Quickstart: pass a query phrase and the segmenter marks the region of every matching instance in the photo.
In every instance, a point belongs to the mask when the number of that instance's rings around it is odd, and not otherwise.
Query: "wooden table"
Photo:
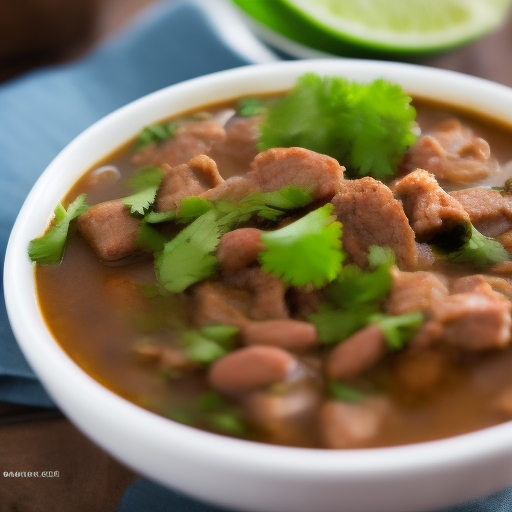
[[[0,512],[108,512],[115,511],[126,488],[137,476],[114,460],[87,439],[68,421],[59,412],[0,403]],[[512,87],[512,18],[503,27],[485,38],[454,51],[438,56],[419,59],[417,63],[471,74],[499,82]],[[50,63],[66,61],[81,55],[106,37],[116,32],[142,9],[156,0],[104,0],[100,3],[96,21],[86,37],[64,51],[42,55],[34,60],[29,58],[0,60],[0,81],[10,78],[27,69]],[[3,471],[26,472],[59,471],[59,477],[2,477]]]

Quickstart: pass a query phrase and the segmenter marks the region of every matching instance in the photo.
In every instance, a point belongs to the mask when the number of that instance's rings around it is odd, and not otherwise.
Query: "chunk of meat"
[[[351,256],[355,263],[361,267],[367,267],[368,249],[370,245],[388,246],[394,251],[398,264],[406,268],[415,268],[417,264],[417,256],[414,235],[400,202],[394,198],[392,192],[387,186],[372,178],[367,177],[357,180],[346,180],[341,183],[339,192],[332,200],[334,211],[338,219],[343,225],[343,249]]]
[[[404,211],[419,242],[431,242],[439,243],[447,237],[452,238],[461,238],[469,229],[470,218],[460,203],[441,188],[434,177],[423,169],[417,169],[396,182],[394,188],[395,192],[402,200]]]
[[[182,200],[186,197],[198,196],[205,190],[196,178],[192,170],[186,163],[172,168],[165,163],[162,168],[166,171],[156,195],[155,202],[155,209],[159,212],[176,211],[179,207]]]
[[[449,370],[448,361],[446,355],[440,351],[427,349],[416,353],[406,352],[401,353],[398,357],[394,369],[401,389],[416,394],[424,394],[434,392],[436,388],[442,381]]]
[[[291,287],[287,293],[287,298],[290,304],[291,309],[294,313],[294,316],[303,320],[308,318],[309,316],[317,311],[323,301],[323,290],[318,290],[307,287],[300,287],[302,288]]]
[[[243,344],[248,345],[262,345],[275,346],[293,352],[305,352],[318,346],[318,337],[316,328],[314,324],[297,320],[289,319],[282,320],[271,320],[247,323],[241,328],[240,337]]]
[[[366,446],[372,439],[376,437],[387,416],[391,413],[391,405],[387,400],[381,397],[371,397],[359,403],[328,402],[323,405],[320,414],[320,426],[325,445],[329,448],[338,449],[356,448]]]
[[[466,293],[458,293],[445,297],[441,301],[433,303],[433,311],[435,319],[443,326],[441,337],[443,343],[469,351],[475,351],[504,348],[510,344],[510,331],[512,323],[510,312],[512,304],[502,295],[494,291],[488,283],[481,283],[471,291]]]
[[[249,315],[254,320],[262,320],[281,319],[288,318],[288,311],[285,298],[286,287],[282,280],[269,273],[264,272],[258,267],[248,267],[226,277],[225,282],[227,285],[235,288],[248,291],[252,297],[251,309]]]
[[[78,217],[77,223],[79,232],[100,258],[106,261],[114,261],[125,257],[133,253],[137,248],[137,233],[140,223],[138,219],[130,214],[128,209],[122,200],[112,200],[92,206],[85,212]]]
[[[457,279],[452,286],[452,293],[462,293],[483,291],[481,292],[485,293],[489,290],[488,285],[495,291],[501,294],[510,300],[512,299],[512,285],[510,280],[494,276],[491,276],[480,274],[469,276]]]
[[[265,247],[261,240],[261,230],[253,228],[240,228],[224,234],[221,238],[217,252],[217,256],[221,270],[227,273],[233,273],[246,267],[257,260],[259,254]]]
[[[435,299],[448,295],[448,288],[438,276],[430,272],[421,271],[413,272],[404,272],[395,267],[391,267],[392,284],[390,293],[385,305],[385,311],[391,315],[399,315],[416,311],[427,312],[431,309],[432,303]]]
[[[232,177],[221,184],[208,190],[200,195],[201,198],[213,201],[225,201],[235,203],[237,203],[250,194],[260,190],[254,182],[242,177]]]
[[[217,154],[222,158],[228,158],[237,162],[237,164],[247,168],[258,153],[257,142],[259,132],[258,128],[261,121],[261,116],[252,116],[250,117],[236,117],[229,121],[225,127],[226,133],[225,139],[216,144],[213,149],[213,154],[216,158]]]
[[[175,136],[168,139],[157,145],[153,143],[135,154],[132,158],[132,163],[137,166],[151,165],[154,166],[162,166],[166,164],[173,167],[184,164],[200,154],[207,155],[213,144],[224,139],[225,135],[225,130],[212,120],[204,120],[202,121],[192,121],[185,123],[176,130]]]
[[[490,157],[490,148],[486,141],[474,135],[468,127],[464,126],[456,119],[450,119],[441,123],[431,132],[420,137],[407,152],[401,165],[402,169],[407,173],[417,168],[425,169],[434,175],[438,180],[453,183],[472,183],[483,179],[499,171],[499,166],[496,161]]]
[[[250,308],[251,300],[251,296],[247,293],[237,290],[233,290],[219,283],[213,283],[206,281],[194,286],[191,302],[195,324],[199,326],[205,326],[223,324],[240,327],[244,325],[248,322],[247,315]]]
[[[431,268],[437,260],[437,258],[432,249],[428,244],[422,243],[416,243],[417,256],[418,260],[415,270],[427,270]]]
[[[488,236],[496,236],[508,230],[512,225],[512,196],[507,194],[503,195],[498,191],[481,188],[473,188],[452,192],[450,195],[458,201],[469,215],[471,222],[481,231]]]
[[[300,366],[297,360],[289,353],[279,348],[266,346],[253,346],[236,350],[217,360],[210,368],[208,375],[208,379],[212,387],[220,392],[231,393],[240,393],[254,391],[279,382],[289,382],[295,380],[300,372]]]
[[[190,160],[187,164],[197,178],[205,182],[206,186],[210,187],[215,187],[225,182],[219,172],[215,161],[209,157],[203,154],[202,154]]]
[[[302,445],[309,432],[304,428],[308,422],[308,418],[315,414],[320,402],[319,392],[308,384],[307,386],[296,386],[284,393],[279,394],[262,391],[251,393],[244,401],[244,410],[247,417],[271,435],[273,442],[277,442],[287,445]]]
[[[293,148],[273,148],[258,154],[251,164],[251,171],[247,174],[247,178],[253,181],[265,192],[276,191],[286,186],[293,185],[307,189],[317,199],[330,199],[336,194],[339,188],[339,184],[343,179],[344,168],[333,158],[302,148],[291,147]]]
[[[327,358],[326,365],[326,372],[329,378],[339,380],[350,380],[374,366],[377,362],[385,353],[385,339],[381,329],[376,325],[371,325],[360,330],[332,349]]]
[[[500,236],[499,236],[498,240],[503,246],[507,251],[508,253],[512,255],[512,230],[506,232]]]

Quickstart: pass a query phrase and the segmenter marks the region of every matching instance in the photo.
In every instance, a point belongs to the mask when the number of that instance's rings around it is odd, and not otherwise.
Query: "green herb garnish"
[[[237,112],[240,116],[247,117],[264,114],[266,111],[266,107],[262,103],[260,99],[253,97],[249,97],[238,100],[236,108]]]
[[[263,271],[272,273],[295,286],[301,286],[311,283],[318,288],[335,279],[340,271],[345,254],[341,249],[341,239],[342,229],[341,225],[332,214],[333,206],[329,203],[305,216],[289,225],[275,231],[265,232],[260,237],[266,249],[259,256]]]
[[[137,171],[128,181],[128,186],[133,189],[135,193],[123,199],[124,204],[130,207],[130,213],[143,215],[148,208],[153,204],[158,189],[165,173],[163,169],[156,167],[143,167]]]
[[[408,147],[414,143],[416,136],[412,131],[416,112],[410,104],[411,99],[398,85],[379,79],[367,84],[361,84],[339,77],[321,77],[313,73],[308,73],[299,78],[293,90],[268,108],[267,115],[260,127],[259,147],[261,151],[275,147],[301,147],[334,157],[347,168],[352,177],[372,176],[381,180],[388,179],[396,173],[397,166]]]
[[[55,216],[51,226],[47,232],[41,237],[32,240],[29,245],[28,252],[30,259],[40,264],[57,264],[61,262],[64,254],[70,222],[81,214],[85,212],[89,207],[85,201],[87,195],[81,194],[70,204],[66,210],[60,202],[54,210]]]
[[[359,402],[365,399],[365,394],[351,387],[336,381],[330,381],[328,384],[328,391],[330,395],[333,399],[337,401],[348,402]]]
[[[174,136],[177,126],[175,122],[167,122],[169,123],[157,124],[153,124],[146,127],[139,134],[134,146],[134,150],[137,152],[143,149],[153,143],[157,144],[169,138]]]
[[[382,331],[389,350],[394,351],[402,350],[407,342],[414,336],[421,326],[424,318],[421,312],[412,312],[396,316],[390,316],[382,314],[375,314],[369,318],[369,323],[378,325]]]

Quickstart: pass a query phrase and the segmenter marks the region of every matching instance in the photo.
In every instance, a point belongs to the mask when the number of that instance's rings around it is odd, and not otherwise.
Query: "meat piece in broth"
[[[269,273],[264,272],[258,267],[248,267],[226,277],[224,281],[228,286],[249,292],[252,298],[251,306],[249,315],[251,319],[258,320],[283,319],[289,316],[287,306],[285,300],[286,287],[282,280]]]
[[[421,169],[417,169],[396,182],[394,187],[395,193],[402,201],[404,210],[419,242],[432,242],[440,243],[446,239],[459,239],[465,235],[470,228],[470,219],[468,214],[457,200],[444,191],[439,185],[433,175]]]
[[[458,201],[468,214],[475,227],[487,236],[496,236],[500,235],[508,230],[512,227],[512,196],[505,194],[501,194],[499,191],[482,188],[472,188],[453,192],[450,195]]]
[[[161,166],[164,164],[174,167],[186,163],[196,156],[203,154],[208,154],[213,144],[224,139],[225,135],[225,130],[212,120],[206,120],[202,121],[191,121],[185,123],[177,129],[174,137],[171,137],[159,144],[152,144],[135,154],[132,158],[132,163],[137,166]]]
[[[238,202],[250,194],[259,191],[258,187],[254,182],[242,177],[232,177],[215,187],[201,194],[200,197],[211,201],[225,201],[234,203]]]
[[[387,186],[372,178],[367,177],[354,181],[345,180],[340,185],[340,192],[331,200],[334,207],[334,212],[343,226],[343,248],[352,258],[356,264],[363,268],[367,266],[368,249],[371,245],[388,246],[394,251],[399,266],[406,268],[415,268],[417,264],[417,256],[414,233],[409,224],[400,202],[394,198],[392,192]]]
[[[484,140],[475,136],[469,128],[464,126],[456,119],[449,119],[439,124],[433,131],[418,138],[418,139],[406,154],[401,166],[407,173],[417,168],[424,169],[431,173],[440,181],[463,184],[479,181],[499,171],[499,164],[491,158],[489,144]]]
[[[325,445],[329,448],[339,449],[358,448],[367,445],[376,437],[381,427],[391,410],[391,405],[388,400],[382,397],[370,397],[360,403],[328,402],[323,405],[320,414],[320,425]]]
[[[226,233],[221,237],[219,246],[217,252],[217,256],[220,268],[226,273],[233,273],[244,268],[257,261],[258,255],[265,248],[261,240],[261,230],[254,228],[242,228]]]
[[[79,232],[100,258],[106,261],[118,260],[132,254],[137,248],[137,233],[140,221],[129,213],[128,209],[122,200],[112,200],[92,206],[84,213],[79,216],[77,223]]]
[[[273,148],[258,154],[251,164],[251,171],[247,174],[247,178],[253,181],[265,192],[275,191],[290,185],[306,188],[316,199],[331,199],[339,189],[339,185],[343,180],[343,173],[345,169],[333,158],[302,148],[293,147],[291,148]]]

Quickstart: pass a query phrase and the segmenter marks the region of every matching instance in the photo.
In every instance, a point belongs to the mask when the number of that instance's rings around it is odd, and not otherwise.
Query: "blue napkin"
[[[0,86],[0,253],[3,259],[8,237],[17,214],[28,192],[41,173],[62,148],[89,125],[115,109],[139,97],[174,83],[205,74],[250,63],[220,41],[200,8],[186,3],[168,3],[162,2],[151,8],[126,32],[108,42],[89,56],[75,63],[36,71]],[[50,407],[54,405],[27,364],[16,343],[6,317],[4,301],[0,303],[0,401]],[[219,508],[201,503],[142,479],[129,486],[117,512],[223,512]],[[466,505],[461,505],[444,512],[510,512],[512,508],[512,490],[508,490]]]

